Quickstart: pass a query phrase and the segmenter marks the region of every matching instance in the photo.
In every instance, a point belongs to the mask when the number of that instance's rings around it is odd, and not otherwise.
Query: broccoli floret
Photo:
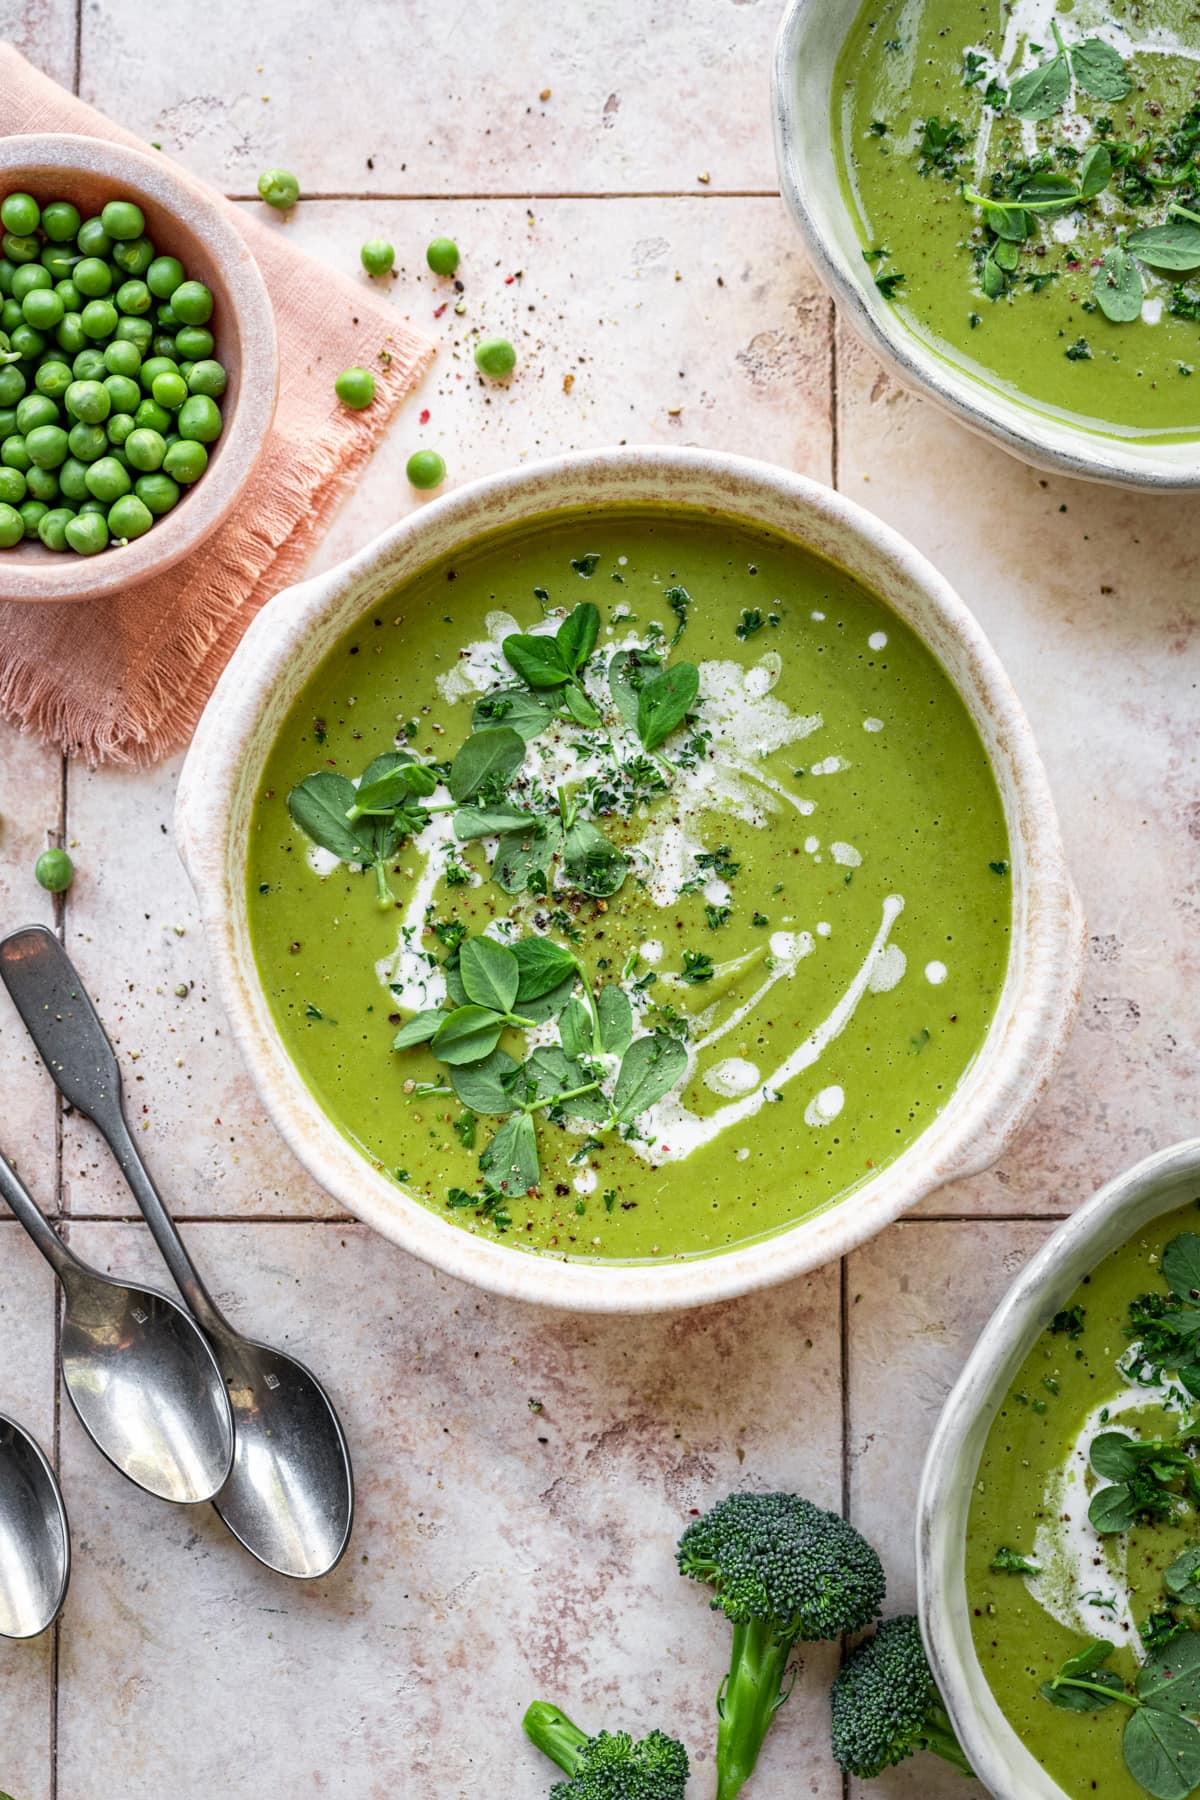
[[[554,1784],[549,1800],[682,1800],[690,1769],[685,1746],[657,1729],[638,1742],[625,1732],[588,1734],[576,1726],[560,1709],[546,1702],[534,1702],[525,1715],[524,1728],[531,1741],[568,1774],[568,1780]]]
[[[852,1651],[834,1681],[831,1694],[833,1756],[846,1773],[867,1779],[923,1750],[935,1753],[967,1775],[974,1774],[958,1742],[927,1661],[916,1617],[906,1615],[884,1620],[875,1633]]]
[[[858,1630],[878,1616],[885,1592],[884,1570],[876,1553],[847,1521],[793,1494],[732,1494],[687,1528],[676,1551],[680,1572],[713,1588],[712,1609],[723,1611],[733,1626],[731,1666],[718,1695],[717,1800],[733,1800],[751,1775],[772,1719],[791,1691],[784,1683],[789,1658],[796,1642],[834,1638]]]

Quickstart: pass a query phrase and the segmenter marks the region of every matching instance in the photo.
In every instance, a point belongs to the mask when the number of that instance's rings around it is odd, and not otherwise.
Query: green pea
[[[88,465],[86,477],[89,493],[96,499],[106,503],[114,501],[130,491],[132,483],[126,470],[114,455],[109,454]]]
[[[10,548],[24,539],[24,523],[15,507],[6,503],[0,503],[0,548]]]
[[[155,357],[165,358],[173,362],[176,362],[176,339],[170,332],[160,331],[155,333],[152,342],[152,352]]]
[[[80,293],[89,298],[99,298],[109,294],[113,283],[112,271],[108,263],[100,258],[94,256],[84,258],[76,264],[71,277]]]
[[[361,247],[360,258],[364,269],[372,276],[381,276],[391,272],[395,259],[395,251],[392,243],[382,239],[367,240]]]
[[[41,226],[47,238],[57,244],[65,244],[75,239],[82,222],[80,212],[71,202],[55,201],[44,207],[41,216]]]
[[[516,363],[516,352],[511,343],[505,338],[493,336],[481,339],[475,347],[474,359],[481,372],[494,379],[502,379],[511,373]]]
[[[0,406],[15,406],[26,390],[26,378],[17,365],[11,363],[0,366]]]
[[[188,280],[175,289],[171,299],[172,309],[185,326],[204,326],[213,312],[213,297],[208,288],[198,281]]]
[[[93,345],[86,345],[73,360],[72,367],[74,377],[79,380],[103,380],[107,372],[103,352]]]
[[[7,298],[0,309],[0,326],[7,334],[23,322],[23,314],[20,303],[12,298]]]
[[[33,466],[46,470],[54,470],[65,460],[69,449],[67,432],[57,425],[43,423],[25,436],[24,442]]]
[[[188,384],[178,372],[167,370],[156,376],[152,385],[152,395],[157,403],[170,411],[179,409],[188,398]]]
[[[59,420],[59,407],[53,399],[40,393],[25,394],[18,404],[16,410],[17,432],[24,437],[37,426],[57,424]]]
[[[64,461],[58,472],[58,478],[60,493],[65,500],[77,504],[82,502],[88,498],[89,491],[86,484],[86,472],[88,464],[72,454]]]
[[[153,304],[152,296],[148,287],[143,280],[131,278],[120,285],[114,298],[118,309],[122,314],[139,316],[148,312]]]
[[[109,544],[110,535],[106,517],[102,513],[98,514],[81,512],[70,521],[65,530],[67,544],[79,554],[87,556],[103,551]]]
[[[102,226],[111,238],[117,241],[133,240],[141,236],[145,228],[145,219],[141,208],[131,201],[118,199],[110,201],[103,207],[100,216]]]
[[[189,385],[189,392],[192,391],[190,385],[192,372],[197,365],[193,362],[185,360],[179,363],[179,373]]]
[[[178,373],[178,366],[174,359],[167,356],[155,355],[144,360],[138,372],[138,379],[144,391],[148,393],[152,392],[154,380],[163,373]]]
[[[145,279],[151,293],[157,298],[167,300],[185,279],[185,271],[180,261],[172,256],[163,255],[155,258],[147,269]]]
[[[28,472],[25,478],[29,495],[35,499],[47,504],[55,502],[60,496],[60,483],[57,472],[51,469],[40,468],[35,465]]]
[[[14,264],[24,264],[36,262],[39,258],[41,246],[38,238],[9,233],[5,233],[0,241],[0,247],[7,258]]]
[[[13,277],[15,273],[15,265],[6,257],[0,255],[0,294],[6,297],[11,295]]]
[[[79,259],[72,247],[58,246],[50,244],[43,247],[40,257],[40,264],[49,274],[53,282],[71,278],[73,269]]]
[[[134,483],[134,492],[152,514],[157,517],[169,511],[177,502],[180,496],[180,485],[168,475],[162,472],[141,475]]]
[[[63,848],[51,847],[40,853],[35,865],[35,878],[44,889],[53,893],[62,893],[70,887],[74,877],[74,867],[69,855]]]
[[[175,338],[176,355],[181,359],[200,360],[211,356],[214,348],[214,339],[212,333],[203,327],[185,326],[178,331]]]
[[[65,316],[66,309],[60,296],[53,291],[35,290],[26,296],[22,304],[22,308],[26,324],[43,333],[47,333],[55,329]]]
[[[134,416],[127,412],[117,412],[112,414],[106,422],[105,429],[108,442],[116,447],[123,447],[136,428]]]
[[[105,348],[103,353],[105,365],[111,374],[131,378],[137,376],[141,366],[142,356],[136,345],[125,340],[114,339]]]
[[[154,522],[154,518],[150,510],[140,498],[133,494],[129,494],[117,500],[110,510],[108,516],[108,526],[115,539],[134,540],[150,530]]]
[[[98,424],[107,418],[112,408],[112,400],[101,379],[75,380],[68,389],[65,398],[66,408],[75,418],[86,424]]]
[[[69,507],[59,507],[47,511],[41,518],[38,524],[38,535],[42,543],[51,550],[60,552],[66,550],[65,526],[76,516]]]
[[[132,414],[140,403],[142,397],[137,382],[130,377],[119,375],[109,375],[104,378],[103,385],[108,395],[112,412]]]
[[[91,497],[77,507],[78,514],[85,516],[97,516],[106,519],[110,503]]]
[[[84,299],[73,279],[66,279],[56,282],[54,291],[62,301],[65,312],[80,312]]]
[[[32,466],[32,461],[23,437],[16,435],[9,435],[0,447],[0,465],[14,468],[25,474]]]
[[[55,331],[55,339],[58,347],[69,355],[74,355],[84,347],[88,341],[82,327],[81,314],[77,311],[68,311]]]
[[[180,327],[180,322],[169,303],[162,303],[155,308],[155,319],[158,326],[163,332],[176,332]]]
[[[446,465],[441,455],[434,451],[418,450],[409,457],[406,466],[406,474],[409,482],[415,489],[426,490],[436,488],[442,483],[446,474]]]
[[[460,259],[460,254],[456,243],[448,237],[438,237],[431,241],[427,248],[426,259],[428,266],[434,273],[445,276],[455,275]]]
[[[29,360],[37,359],[45,349],[47,341],[44,335],[23,322],[12,330],[10,334],[11,348],[23,358]]]
[[[178,412],[177,426],[182,439],[208,444],[213,442],[219,437],[222,427],[222,417],[218,405],[208,395],[194,395],[185,399]],[[158,381],[155,386],[157,398]]]
[[[113,246],[112,259],[117,268],[127,275],[140,278],[144,277],[155,257],[155,247],[147,237],[140,237],[136,240],[119,242]]]
[[[83,256],[100,258],[107,257],[112,249],[112,241],[98,216],[83,221],[76,236],[77,247]]]
[[[342,404],[353,410],[360,410],[370,405],[375,396],[375,378],[371,372],[359,366],[353,366],[341,372],[336,379],[335,391]]]
[[[37,231],[41,218],[40,209],[35,199],[27,193],[18,191],[8,194],[0,205],[0,221],[7,231],[20,235],[31,235]]]
[[[122,315],[118,322],[115,333],[115,340],[129,342],[135,345],[141,355],[145,356],[150,347],[153,335],[153,327],[148,319]]]
[[[27,264],[17,268],[14,274],[12,286],[12,297],[22,302],[27,294],[33,291],[52,288],[53,278],[48,270],[40,263],[34,264]]]
[[[161,434],[150,428],[137,428],[126,439],[124,449],[131,467],[143,472],[156,472],[162,465],[166,450],[165,442]]]
[[[28,541],[40,537],[39,529],[41,520],[50,510],[45,503],[27,498],[18,509],[24,525],[24,536]]]
[[[164,436],[172,427],[172,415],[151,398],[146,398],[138,406],[135,413],[136,426],[155,430]]]
[[[182,440],[168,446],[163,461],[163,468],[166,474],[182,485],[188,486],[200,479],[207,465],[207,452],[203,443],[192,440]]]
[[[301,193],[297,178],[289,171],[279,168],[269,168],[258,177],[257,190],[264,202],[279,210],[288,210],[296,204]]]
[[[71,456],[86,464],[91,464],[105,455],[109,448],[109,442],[104,425],[77,423],[72,427],[68,437],[68,447]]]
[[[181,364],[180,372],[184,377],[191,393],[218,398],[225,392],[227,381],[226,371],[219,362],[209,359],[201,359],[188,368]]]
[[[0,467],[0,501],[11,507],[19,507],[26,497],[27,486],[24,474],[15,468]]]
[[[108,299],[95,299],[88,302],[81,313],[81,324],[86,335],[93,340],[106,339],[111,336],[116,327],[118,316],[116,309]]]

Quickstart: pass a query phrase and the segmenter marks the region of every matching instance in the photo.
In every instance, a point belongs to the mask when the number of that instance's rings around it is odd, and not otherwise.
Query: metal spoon
[[[62,1372],[68,1395],[86,1431],[103,1454],[133,1483],[157,1497],[182,1504],[208,1501],[220,1490],[228,1475],[233,1457],[233,1426],[221,1374],[210,1347],[182,1307],[157,1291],[126,1285],[88,1267],[57,1236],[8,1162],[0,1154],[0,1194],[58,1276],[66,1296],[61,1332]]]
[[[236,1424],[233,1471],[213,1504],[232,1532],[256,1558],[279,1573],[311,1580],[334,1569],[348,1545],[353,1517],[353,1476],[347,1447],[334,1406],[312,1373],[290,1356],[244,1337],[228,1324],[205,1287],[142,1160],[124,1118],[119,1066],[102,1024],[66,952],[48,929],[33,925],[0,941],[0,975],[52,1076],[67,1100],[96,1124],[115,1155],[181,1293],[212,1344],[226,1382]]]
[[[61,1492],[53,1469],[33,1438],[11,1419],[0,1414],[0,1638],[31,1639],[48,1630],[62,1609],[69,1581],[71,1560],[69,1527]]]

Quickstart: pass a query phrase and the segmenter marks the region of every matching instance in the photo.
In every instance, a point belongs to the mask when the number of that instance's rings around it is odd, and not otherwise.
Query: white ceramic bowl
[[[832,293],[842,316],[903,383],[934,400],[967,425],[1038,468],[1117,485],[1164,491],[1185,491],[1200,487],[1200,441],[1178,444],[1144,444],[1101,435],[1036,409],[972,376],[916,337],[875,287],[862,256],[861,240],[843,196],[834,151],[833,89],[835,62],[863,0],[789,0],[775,43],[772,72],[772,103],[778,168],[782,191],[818,272]]]
[[[930,1660],[961,1743],[984,1787],[1000,1800],[1068,1800],[1066,1795],[1023,1745],[992,1696],[976,1656],[970,1626],[964,1570],[966,1522],[978,1467],[989,1428],[1018,1368],[1055,1313],[1064,1306],[1084,1276],[1150,1221],[1200,1196],[1200,1139],[1193,1139],[1146,1158],[1101,1190],[1057,1229],[1023,1271],[987,1325],[943,1409],[926,1457],[918,1505],[917,1536],[919,1612]]]
[[[992,1162],[1027,1114],[1051,1075],[1074,1013],[1081,965],[1082,924],[1043,770],[1016,696],[973,616],[936,570],[899,536],[843,496],[793,474],[763,464],[694,451],[622,449],[569,456],[465,487],[410,515],[349,561],[276,597],[253,623],[206,708],[184,769],[175,820],[180,850],[197,892],[222,996],[243,1054],[270,1113],[301,1161],[330,1193],[371,1226],[448,1272],[510,1296],[580,1309],[645,1311],[714,1301],[790,1277],[845,1253],[948,1180],[980,1170]],[[1010,836],[1015,917],[1010,966],[994,1024],[979,1056],[941,1113],[906,1152],[843,1201],[767,1240],[701,1259],[646,1266],[584,1264],[538,1256],[474,1236],[424,1207],[371,1167],[324,1115],[281,1043],[260,985],[248,934],[244,870],[252,799],[264,757],[298,691],[342,632],[414,572],[481,533],[560,511],[656,501],[705,513],[728,514],[771,527],[841,565],[885,598],[939,656],[972,713],[997,772]]]

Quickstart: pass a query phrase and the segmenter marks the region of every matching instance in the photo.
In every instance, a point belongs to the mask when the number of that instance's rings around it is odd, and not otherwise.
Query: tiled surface
[[[139,774],[70,768],[11,732],[0,734],[0,925],[56,916],[28,873],[47,832],[64,826],[80,870],[60,924],[113,1028],[143,1146],[219,1295],[240,1321],[311,1358],[339,1399],[356,1454],[362,1508],[350,1557],[331,1581],[301,1588],[262,1574],[207,1513],[175,1514],[128,1489],[84,1443],[67,1406],[56,1430],[51,1280],[14,1224],[0,1222],[0,1400],[60,1451],[78,1559],[59,1641],[0,1650],[0,1788],[19,1800],[107,1800],[112,1791],[245,1800],[297,1790],[354,1799],[475,1800],[501,1777],[513,1800],[538,1800],[550,1776],[519,1738],[519,1711],[539,1691],[591,1718],[675,1725],[695,1749],[697,1800],[711,1800],[710,1708],[727,1639],[699,1593],[675,1578],[670,1547],[687,1514],[739,1481],[792,1486],[851,1511],[886,1552],[893,1605],[912,1604],[911,1517],[923,1447],[942,1398],[993,1303],[1057,1217],[1137,1155],[1198,1129],[1197,509],[1041,479],[902,394],[832,322],[773,189],[765,74],[777,0],[454,5],[363,0],[349,8],[101,0],[0,3],[0,27],[62,81],[104,108],[239,196],[268,161],[294,165],[312,199],[278,227],[343,269],[369,234],[397,243],[396,303],[436,333],[442,353],[317,554],[325,567],[418,503],[402,473],[417,441],[442,449],[455,482],[560,449],[626,440],[705,444],[761,455],[838,484],[909,534],[961,586],[1005,658],[1039,733],[1091,924],[1085,1009],[1066,1066],[1023,1138],[994,1171],[951,1189],[836,1269],[768,1295],[683,1318],[625,1322],[543,1314],[475,1294],[418,1265],[331,1210],[269,1128],[232,1050],[169,831],[176,764]],[[126,1193],[88,1126],[62,1118],[9,1013],[0,1010],[1,1143],[86,1256],[161,1280]],[[752,1791],[759,1800],[842,1794],[823,1747],[829,1653],[817,1654],[781,1716]],[[477,326],[507,330],[522,351],[519,377],[502,391],[475,382],[465,347]],[[862,1791],[947,1800],[961,1785],[925,1759]],[[423,269],[424,242],[446,230],[463,246],[462,294]]]

